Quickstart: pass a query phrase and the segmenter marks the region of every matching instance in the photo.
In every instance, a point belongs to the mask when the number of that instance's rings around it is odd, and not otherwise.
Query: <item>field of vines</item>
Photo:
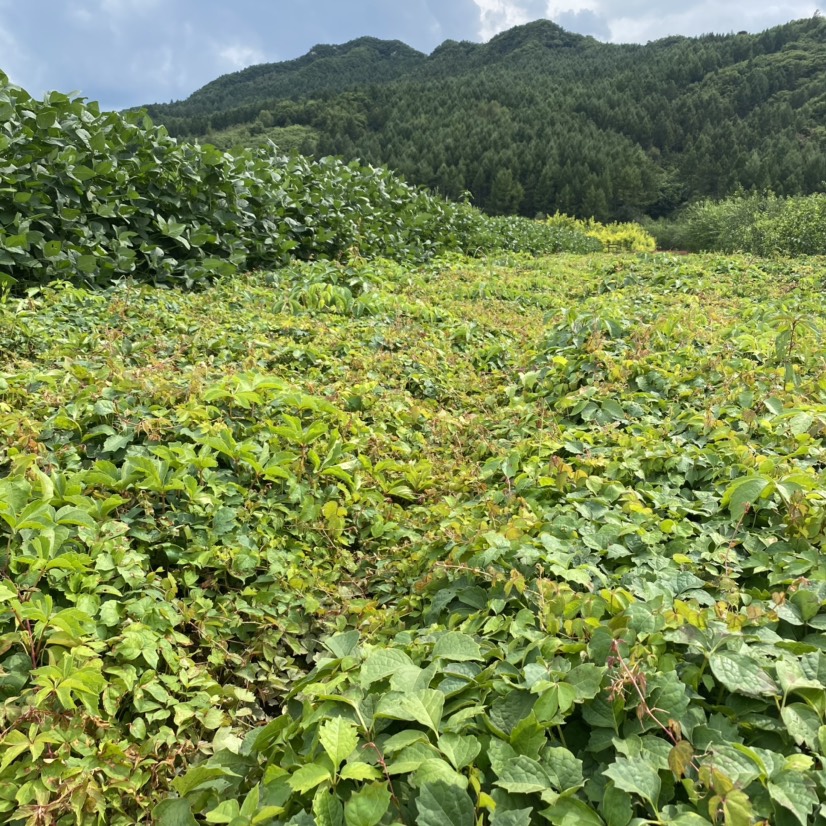
[[[823,258],[656,254],[654,239],[636,225],[604,225],[557,214],[544,221],[486,216],[468,204],[451,204],[383,169],[279,154],[272,146],[234,153],[180,143],[139,116],[123,117],[56,92],[36,101],[0,73],[0,821],[17,826],[585,826],[826,824],[826,370],[822,303],[826,274]],[[718,231],[715,215],[732,213],[763,240],[752,252],[812,251],[766,235],[766,210],[700,205],[691,225]],[[771,202],[784,237],[808,236],[822,203]]]
[[[826,390],[821,323],[825,268],[823,261],[601,253],[539,257],[502,253],[475,260],[452,254],[411,266],[388,261],[310,262],[219,279],[197,292],[125,282],[101,289],[55,282],[0,299],[0,820],[13,824],[384,826],[590,826],[826,823],[826,565],[824,561]]]

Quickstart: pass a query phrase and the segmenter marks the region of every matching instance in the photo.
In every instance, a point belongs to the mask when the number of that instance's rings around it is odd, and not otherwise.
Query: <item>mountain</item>
[[[427,61],[427,56],[398,41],[385,41],[369,37],[364,37],[341,45],[317,45],[307,54],[297,59],[280,63],[256,65],[221,77],[203,87],[182,104],[176,104],[175,108],[184,107],[193,113],[218,112],[230,107],[259,103],[263,99],[273,99],[336,92],[377,83],[385,83],[406,76]]]
[[[756,34],[707,35],[697,38],[671,37],[643,45],[605,44],[542,20],[505,31],[484,44],[448,41],[427,56],[399,42],[364,37],[339,46],[320,45],[295,61],[257,66],[219,78],[181,102],[147,107],[149,114],[176,135],[212,141],[222,146],[273,139],[285,149],[297,148],[309,154],[334,154],[390,166],[414,182],[430,186],[455,199],[470,190],[475,203],[493,213],[537,214],[559,211],[602,219],[665,215],[689,201],[748,189],[794,195],[821,190],[826,180],[826,22],[817,15]]]

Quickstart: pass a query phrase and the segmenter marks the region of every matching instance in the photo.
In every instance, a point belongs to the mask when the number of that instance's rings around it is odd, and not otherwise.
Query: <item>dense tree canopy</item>
[[[254,67],[216,80],[183,102],[148,107],[175,134],[211,139],[222,145],[272,138],[313,154],[335,154],[391,166],[416,183],[428,185],[454,198],[470,190],[476,203],[493,213],[547,214],[556,210],[603,219],[666,215],[689,199],[725,196],[741,189],[793,194],[817,191],[826,177],[826,21],[814,16],[755,35],[672,37],[642,46],[604,44],[543,21],[511,29],[483,45],[448,41],[427,57],[399,43],[364,38],[342,46],[319,46],[298,61]]]

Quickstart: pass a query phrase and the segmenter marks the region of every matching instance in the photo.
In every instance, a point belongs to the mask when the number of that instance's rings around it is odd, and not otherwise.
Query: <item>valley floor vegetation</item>
[[[280,270],[227,278],[194,293],[126,283],[99,291],[58,282],[0,303],[0,524],[2,528],[0,809],[10,824],[162,824],[476,824],[725,824],[822,822],[826,701],[823,434],[826,429],[826,384],[820,328],[823,262],[598,253],[537,258],[511,254],[476,260],[453,256],[414,267],[387,261],[296,263]]]
[[[180,145],[160,129],[54,93],[39,103],[4,80],[0,85],[0,675],[0,817],[15,826],[192,826],[198,824],[321,826],[623,826],[826,822],[826,567],[824,563],[826,388],[822,334],[823,259],[659,255],[642,229],[555,216],[543,221],[496,217],[436,198],[385,171],[352,164]]]

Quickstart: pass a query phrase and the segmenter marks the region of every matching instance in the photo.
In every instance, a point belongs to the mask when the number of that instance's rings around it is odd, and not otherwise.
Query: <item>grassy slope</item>
[[[819,317],[823,262],[759,262],[741,257],[564,256],[441,262],[419,271],[370,262],[341,271],[322,263],[237,278],[194,294],[132,286],[95,294],[66,286],[0,304],[0,467],[18,481],[16,506],[6,486],[8,569],[28,602],[48,593],[72,621],[44,628],[34,651],[24,632],[8,640],[0,681],[5,729],[27,731],[32,719],[59,736],[48,753],[78,768],[72,778],[51,782],[28,752],[18,752],[0,771],[3,810],[31,815],[37,795],[57,812],[106,810],[105,823],[135,822],[186,765],[277,714],[287,688],[312,665],[322,631],[358,628],[366,641],[378,644],[408,621],[415,630],[428,582],[486,567],[542,585],[632,595],[664,622],[673,623],[674,593],[659,605],[654,586],[686,570],[700,578],[705,598],[681,597],[703,624],[770,628],[817,651],[823,641],[789,609],[783,625],[771,596],[805,588],[823,600],[821,467],[826,391],[817,339],[804,323]],[[739,701],[745,740],[788,755],[800,750],[782,730],[756,736],[748,715],[776,715],[773,699],[746,707],[723,684],[696,683],[692,695],[710,716]],[[810,481],[789,499],[768,494],[745,519],[719,503],[731,480],[754,473],[782,481],[797,472]],[[25,676],[34,665],[64,664],[71,661],[106,678],[74,712],[50,688],[45,671]],[[543,623],[543,639],[589,640],[596,624],[631,634],[614,607],[549,633],[543,604],[528,607]],[[668,671],[663,646],[638,628],[627,658],[652,672]],[[10,530],[27,501],[54,506],[37,530]],[[687,686],[700,678],[686,648],[670,639],[668,661],[681,666]],[[537,540],[551,533],[574,553],[564,564]],[[54,559],[71,551],[73,564],[44,571],[35,558]],[[494,533],[512,548],[503,557],[487,556]],[[63,545],[35,544],[49,522]],[[532,547],[540,565],[519,563],[516,548]],[[606,762],[585,767],[599,777]],[[777,339],[794,322],[794,338]],[[789,540],[773,555],[767,544]],[[630,698],[627,725],[637,718]]]

